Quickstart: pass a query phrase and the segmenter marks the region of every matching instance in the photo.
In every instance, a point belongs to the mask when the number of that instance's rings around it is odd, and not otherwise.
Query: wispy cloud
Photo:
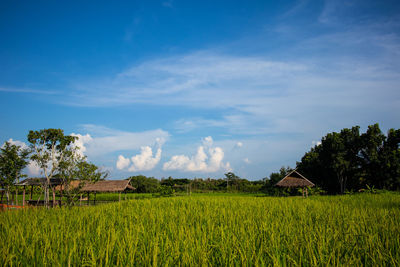
[[[25,88],[10,88],[0,87],[0,92],[17,93],[21,93],[36,94],[53,95],[58,94],[60,93],[56,91],[46,90],[41,90]]]

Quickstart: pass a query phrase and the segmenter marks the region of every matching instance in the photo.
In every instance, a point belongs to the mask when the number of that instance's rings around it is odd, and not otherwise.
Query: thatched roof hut
[[[287,175],[281,180],[276,184],[276,186],[283,187],[312,187],[316,185],[310,181],[298,172],[295,170],[294,170]]]
[[[302,175],[298,172],[298,171],[294,170],[288,174],[281,180],[275,185],[279,187],[294,188],[302,188],[303,196],[304,198],[304,188],[306,192],[306,196],[308,196],[308,192],[307,187],[313,187],[316,185],[310,181]]]
[[[47,183],[47,179],[45,178],[27,178],[20,182],[15,184],[17,186],[42,186],[46,184]],[[55,186],[63,184],[63,180],[59,178],[51,178],[50,181],[50,186]]]
[[[131,180],[105,180],[103,181],[99,181],[95,183],[89,183],[85,184],[81,190],[81,191],[88,192],[123,192],[132,190],[132,191],[137,189],[133,187],[129,184]]]

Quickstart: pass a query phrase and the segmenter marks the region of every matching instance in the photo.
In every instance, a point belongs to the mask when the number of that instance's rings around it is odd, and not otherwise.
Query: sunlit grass
[[[43,208],[4,212],[0,214],[0,255],[5,265],[120,265],[189,265],[193,266],[208,265],[352,265],[400,265],[400,195],[395,194],[316,197],[305,199],[298,197],[279,198],[263,197],[211,195],[212,194],[136,200],[131,200],[91,207],[56,208],[48,210]]]

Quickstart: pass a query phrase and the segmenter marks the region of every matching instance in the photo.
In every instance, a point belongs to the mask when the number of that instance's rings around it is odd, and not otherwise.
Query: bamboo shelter
[[[121,193],[123,192],[125,193],[129,191],[133,191],[137,189],[133,187],[130,185],[130,181],[129,179],[127,180],[107,180],[99,181],[95,183],[89,183],[83,186],[81,190],[82,192],[86,192],[87,194],[87,200],[89,204],[89,194],[94,192],[95,196],[94,202],[95,200],[96,202],[96,193],[99,192],[103,193],[108,192],[118,192],[119,194],[119,202],[121,199]]]
[[[40,186],[44,187],[47,183],[47,179],[45,178],[28,178],[14,185],[18,186],[22,186],[23,188],[23,195],[22,206],[25,206],[25,199],[26,187],[31,188],[30,193],[30,198],[27,202],[30,204],[37,205],[44,205],[44,200],[33,200],[33,187],[36,186]],[[63,184],[63,180],[59,178],[51,178],[50,180],[50,184],[49,184],[52,191],[53,198],[51,203],[54,207],[57,203],[61,206],[61,198],[60,196],[60,200],[56,201],[55,188],[57,186],[59,186]]]
[[[297,171],[293,170],[275,185],[279,187],[294,188],[302,188],[302,193],[304,198],[304,191],[306,195],[307,198],[308,196],[308,191],[307,187],[313,187],[316,185],[310,181],[302,175]]]

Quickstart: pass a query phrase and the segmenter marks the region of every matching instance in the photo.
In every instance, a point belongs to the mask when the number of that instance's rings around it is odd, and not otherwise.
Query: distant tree
[[[227,191],[229,186],[233,187],[231,186],[236,185],[237,185],[238,180],[240,180],[240,177],[236,175],[232,172],[227,172],[229,173],[225,173],[225,175],[227,183]]]
[[[147,177],[143,175],[139,175],[137,176],[133,176],[129,177],[131,185],[136,188],[136,192],[141,193],[155,193],[159,191],[160,189],[160,181],[153,177]]]
[[[29,149],[24,149],[17,145],[12,144],[6,141],[0,149],[0,174],[1,184],[4,186],[6,190],[7,204],[9,204],[9,200],[10,188],[22,175],[21,173],[23,169],[27,166],[28,162],[27,158],[30,152]]]
[[[37,131],[30,131],[28,135],[28,140],[32,149],[33,153],[31,160],[35,161],[42,170],[46,178],[46,183],[44,187],[45,193],[45,202],[48,207],[49,199],[50,180],[53,176],[59,169],[59,164],[64,161],[64,157],[68,154],[72,147],[71,146],[75,141],[78,138],[74,136],[65,136],[63,130],[59,129],[44,129]]]

